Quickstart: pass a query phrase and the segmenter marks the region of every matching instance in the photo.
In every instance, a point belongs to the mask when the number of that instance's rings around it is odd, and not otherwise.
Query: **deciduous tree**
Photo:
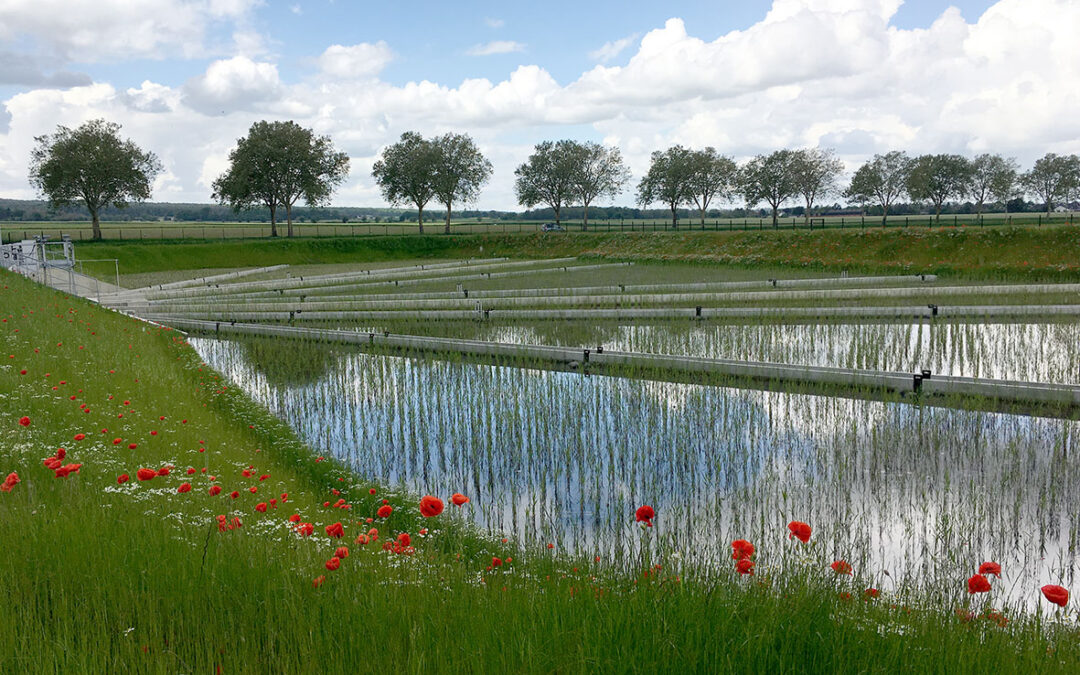
[[[419,233],[423,233],[423,208],[435,195],[434,184],[435,150],[432,142],[423,138],[420,134],[411,131],[403,133],[399,141],[387,147],[378,161],[373,166],[372,174],[385,199],[393,205],[410,203],[416,206],[418,210]]]
[[[152,152],[144,152],[132,141],[119,138],[120,125],[97,118],[75,129],[59,126],[54,134],[36,137],[30,165],[30,182],[49,202],[52,209],[82,201],[86,206],[92,219],[92,234],[94,241],[102,238],[99,216],[101,209],[109,204],[121,209],[131,203],[150,198],[154,179],[162,169],[161,163]]]
[[[918,201],[928,201],[934,205],[936,221],[940,219],[941,206],[950,198],[959,199],[969,192],[971,183],[972,165],[965,157],[954,154],[929,154],[919,156],[912,161],[907,175],[906,188],[911,199]]]
[[[434,160],[433,187],[436,199],[446,207],[445,233],[450,234],[451,209],[454,202],[468,202],[476,199],[492,174],[492,165],[483,155],[469,136],[464,134],[449,133],[432,140]]]
[[[712,146],[699,151],[691,151],[690,160],[691,167],[688,192],[699,211],[701,224],[704,225],[706,211],[714,198],[730,198],[737,186],[738,168],[733,159],[719,154]]]
[[[1075,184],[1080,183],[1080,160],[1076,155],[1068,156],[1060,156],[1054,153],[1049,153],[1036,161],[1031,169],[1022,176],[1021,183],[1028,193],[1036,196],[1044,202],[1047,214],[1051,212],[1054,202],[1067,199],[1069,193]]]
[[[588,210],[591,203],[602,196],[613,198],[620,193],[630,178],[629,170],[625,167],[620,151],[617,147],[607,147],[594,142],[575,143],[577,156],[573,176],[573,185],[578,200],[583,206],[583,232],[588,230]]]
[[[582,159],[578,143],[570,140],[561,140],[556,142],[547,141],[537,144],[528,159],[515,170],[515,193],[520,204],[528,209],[542,203],[552,207],[557,225],[561,222],[561,209],[565,206],[570,206],[578,193],[575,182],[575,177],[578,162]]]
[[[740,180],[741,190],[749,206],[766,201],[772,209],[772,223],[774,228],[778,227],[778,209],[785,201],[799,193],[796,176],[798,152],[785,149],[776,151],[768,155],[759,155],[747,163],[740,171]]]
[[[237,146],[229,153],[230,168],[213,183],[214,199],[237,210],[257,204],[264,204],[271,210],[271,236],[277,236],[276,211],[279,206],[284,206],[287,214],[288,236],[293,236],[292,207],[302,197],[309,206],[326,205],[335,188],[346,179],[349,167],[349,157],[344,153],[335,151],[329,136],[315,136],[313,131],[291,121],[283,122],[260,121],[252,125],[246,137],[238,139]]]
[[[984,153],[974,158],[971,162],[970,194],[975,201],[977,214],[981,214],[985,204],[988,200],[996,200],[1001,201],[1007,212],[1008,202],[1014,195],[1016,186],[1018,166],[1015,160],[998,154]]]
[[[838,180],[844,166],[831,149],[812,148],[797,151],[794,160],[794,178],[796,190],[805,199],[805,222],[809,224],[812,209],[817,199],[834,194],[838,191]]]
[[[692,152],[680,145],[676,145],[664,151],[654,151],[651,156],[651,163],[648,172],[639,182],[637,190],[637,199],[640,205],[645,206],[654,202],[663,202],[671,209],[673,229],[678,227],[677,207],[691,202],[692,175],[693,171]]]
[[[848,188],[843,195],[847,198],[862,203],[873,202],[878,204],[883,208],[882,225],[886,225],[889,207],[905,192],[908,172],[912,161],[905,152],[893,151],[883,155],[876,155],[856,171]]]

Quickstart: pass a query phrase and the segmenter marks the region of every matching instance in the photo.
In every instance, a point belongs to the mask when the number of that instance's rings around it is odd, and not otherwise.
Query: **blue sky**
[[[607,43],[642,34],[676,16],[699,29],[694,35],[710,41],[732,30],[742,29],[765,17],[773,2],[760,0],[712,2],[578,2],[556,1],[537,3],[469,2],[430,2],[385,3],[318,0],[269,1],[252,18],[253,27],[267,36],[267,49],[274,53],[283,79],[295,80],[314,70],[314,60],[327,45],[385,41],[395,53],[395,59],[383,73],[383,80],[395,84],[424,80],[455,84],[467,78],[502,79],[521,63],[539,63],[561,84],[571,81],[597,62],[590,54]],[[212,58],[123,60],[106,63],[75,63],[74,68],[121,87],[137,86],[145,79],[178,84],[204,69]],[[975,20],[993,3],[989,0],[905,0],[890,23],[898,28],[926,28],[950,6],[958,8],[969,22]],[[470,57],[468,49],[495,41],[512,41],[524,46],[522,51]],[[229,42],[230,27],[221,27],[214,37],[222,43]],[[631,44],[613,62],[632,54]]]
[[[850,171],[877,152],[1001,152],[1027,163],[1048,151],[1079,152],[1080,44],[1069,28],[1080,25],[1080,2],[1069,0],[769,0],[706,2],[384,3],[308,0],[4,0],[0,4],[0,197],[32,198],[25,172],[34,136],[97,117],[118,121],[131,138],[160,155],[167,169],[155,189],[155,200],[204,202],[236,139],[258,119],[292,119],[327,135],[352,158],[352,174],[335,199],[350,206],[382,204],[369,170],[382,148],[408,129],[428,135],[453,131],[471,134],[495,165],[495,175],[477,205],[484,208],[514,208],[513,171],[538,141],[561,138],[591,139],[620,147],[635,177],[646,171],[650,152],[670,145],[713,146],[739,161],[782,147],[824,146],[835,149]],[[615,201],[632,202],[632,190]]]

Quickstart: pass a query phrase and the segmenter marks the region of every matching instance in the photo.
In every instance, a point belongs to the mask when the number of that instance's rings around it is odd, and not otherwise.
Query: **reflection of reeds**
[[[451,358],[433,361],[339,351],[339,366],[304,387],[275,386],[229,342],[193,340],[204,357],[293,424],[310,440],[329,448],[360,472],[414,491],[436,484],[444,492],[464,485],[474,497],[472,513],[479,525],[539,544],[550,540],[583,556],[596,550],[615,560],[636,561],[639,538],[625,516],[639,503],[651,503],[661,513],[652,539],[659,550],[676,554],[703,570],[723,568],[729,540],[742,536],[766,541],[795,517],[816,524],[815,561],[845,557],[869,577],[887,569],[900,587],[921,596],[939,594],[941,579],[961,574],[981,557],[997,557],[1013,574],[1016,603],[1034,600],[1027,591],[1045,575],[1073,569],[1071,522],[1077,510],[1076,471],[1055,460],[1060,448],[1077,443],[1078,426],[1068,421],[806,395],[782,391],[765,392],[473,364]],[[845,359],[862,367],[932,358],[935,365],[977,369],[1004,362],[1032,337],[1055,359],[1043,362],[1017,354],[1016,367],[1062,379],[1074,354],[1074,325],[886,325],[860,326],[615,327],[596,336],[658,351],[713,349],[734,356],[781,355],[792,360]],[[302,343],[293,351],[308,358],[326,348]],[[535,337],[529,326],[500,332]],[[1048,569],[1042,557],[1059,559],[1058,567]]]

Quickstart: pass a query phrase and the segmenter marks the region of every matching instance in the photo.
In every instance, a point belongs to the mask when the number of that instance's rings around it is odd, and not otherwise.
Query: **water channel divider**
[[[171,318],[154,320],[176,329],[223,335],[247,335],[280,337],[357,345],[361,347],[417,353],[455,353],[487,360],[500,360],[547,364],[566,369],[643,373],[678,373],[691,376],[720,377],[769,383],[787,383],[853,390],[863,390],[915,398],[930,397],[972,397],[1014,404],[1053,406],[1073,411],[1080,407],[1080,386],[1072,385],[936,375],[925,369],[915,373],[882,371],[631,352],[584,348],[518,344],[373,332]]]
[[[213,298],[211,302],[163,303],[141,302],[106,304],[136,312],[146,312],[166,307],[173,312],[259,312],[286,311],[291,312],[381,310],[494,310],[552,307],[567,308],[583,307],[600,308],[606,305],[616,308],[656,305],[681,305],[702,306],[719,303],[785,300],[859,300],[875,298],[917,298],[924,300],[942,297],[1020,294],[1061,294],[1075,296],[1075,301],[1080,302],[1080,284],[1018,284],[989,286],[950,286],[727,292],[674,293],[619,295],[555,296],[489,299],[485,301],[462,297],[438,299],[410,299],[406,297],[383,299],[376,296],[364,296],[360,299],[291,298],[252,300],[225,297]]]

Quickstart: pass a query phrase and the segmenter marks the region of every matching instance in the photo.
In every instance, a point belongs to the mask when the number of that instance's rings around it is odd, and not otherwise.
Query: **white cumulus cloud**
[[[319,66],[322,72],[330,76],[340,78],[368,78],[379,74],[383,69],[393,58],[393,54],[387,43],[382,41],[373,44],[369,43],[362,43],[350,46],[332,45],[326,49],[319,58]]]

